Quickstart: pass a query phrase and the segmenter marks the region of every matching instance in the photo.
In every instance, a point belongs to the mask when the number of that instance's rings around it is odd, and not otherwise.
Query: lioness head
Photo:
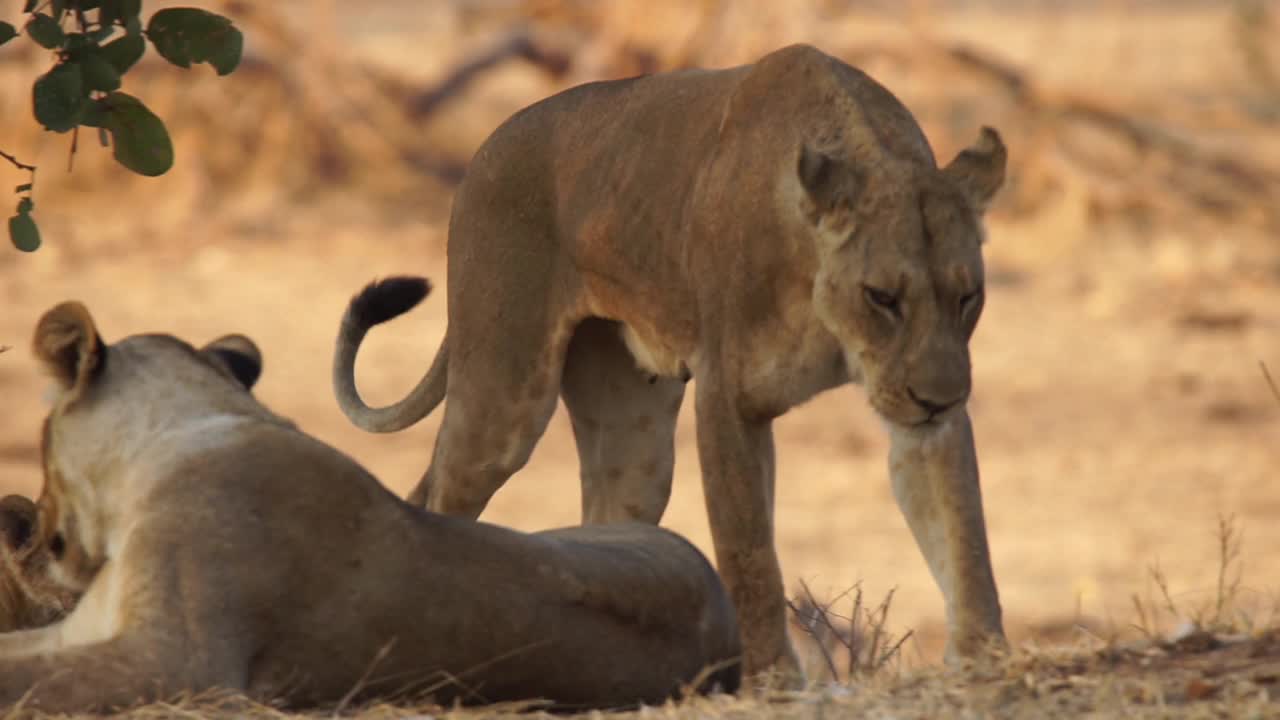
[[[49,576],[50,553],[48,547],[38,542],[38,509],[32,501],[22,496],[12,495],[0,499],[0,633],[43,626],[63,617],[75,603],[76,595],[55,583]]]
[[[135,335],[110,346],[103,342],[87,309],[79,302],[65,302],[46,312],[37,325],[33,343],[35,355],[54,382],[51,410],[43,425],[42,452],[45,485],[40,502],[39,541],[50,551],[52,576],[71,589],[83,591],[109,556],[105,529],[133,510],[128,503],[131,490],[144,488],[149,479],[162,473],[154,464],[168,453],[176,459],[219,426],[246,415],[275,418],[247,392],[260,376],[261,354],[249,338],[228,334],[198,350],[171,335]],[[134,462],[145,454],[150,465]]]
[[[867,170],[821,149],[803,147],[795,167],[806,196],[806,213],[818,250],[818,265],[813,292],[815,311],[828,330],[839,339],[850,367],[861,369],[872,406],[888,421],[908,427],[940,421],[953,408],[963,407],[971,391],[968,344],[984,305],[981,215],[1004,180],[1006,151],[996,131],[985,127],[979,140],[942,169],[906,163]],[[876,183],[867,182],[871,170],[877,174]]]

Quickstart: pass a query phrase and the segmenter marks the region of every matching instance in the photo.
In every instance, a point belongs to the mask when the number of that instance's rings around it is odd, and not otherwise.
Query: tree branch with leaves
[[[54,66],[32,84],[33,117],[44,129],[58,133],[72,132],[71,150],[74,155],[81,127],[95,130],[102,146],[111,146],[115,160],[130,171],[146,176],[159,176],[170,170],[174,161],[173,146],[163,122],[139,99],[120,90],[125,74],[143,57],[149,44],[162,58],[182,69],[206,62],[222,77],[237,68],[243,52],[243,35],[228,18],[198,8],[166,8],[152,14],[144,29],[141,18],[142,0],[25,0],[22,12],[30,15],[24,29],[29,40],[55,54]],[[15,156],[0,150],[0,157],[30,174],[29,181],[14,188],[19,197],[16,213],[8,222],[11,241],[20,251],[35,251],[42,242],[33,216],[36,167],[19,161]],[[20,36],[12,24],[0,21],[0,46]]]

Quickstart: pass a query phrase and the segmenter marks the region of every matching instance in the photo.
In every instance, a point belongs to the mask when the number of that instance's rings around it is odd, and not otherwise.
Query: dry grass
[[[806,671],[813,680],[847,684],[869,678],[887,670],[899,668],[903,645],[913,636],[909,630],[896,637],[889,623],[889,613],[895,591],[890,590],[879,604],[872,606],[866,603],[862,585],[858,584],[827,601],[819,600],[806,582],[801,581],[801,594],[788,602],[793,626],[804,634],[803,646],[810,649],[822,663],[806,662]],[[847,601],[851,609],[846,616],[834,608],[843,601]]]
[[[759,718],[899,717],[916,718],[961,717],[1030,718],[1124,717],[1129,718],[1267,718],[1280,712],[1280,628],[1228,635],[1200,632],[1175,638],[1093,647],[1018,650],[1002,661],[982,668],[898,670],[884,668],[874,674],[816,686],[804,692],[778,692],[693,698],[660,706],[609,714],[622,720],[734,718],[744,720]],[[112,717],[167,718],[313,718],[343,716],[371,720],[383,718],[421,718],[471,720],[515,717],[552,717],[537,703],[514,703],[476,708],[445,708],[431,704],[368,704],[296,713],[220,692],[141,707]],[[593,712],[578,717],[600,718],[602,714]]]

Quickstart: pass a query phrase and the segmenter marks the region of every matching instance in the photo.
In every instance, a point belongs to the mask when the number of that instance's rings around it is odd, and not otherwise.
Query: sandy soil
[[[1259,372],[1260,360],[1280,373],[1280,255],[1264,234],[1209,224],[1097,229],[1080,199],[1068,192],[1029,218],[997,211],[989,224],[987,308],[974,340],[975,392],[971,407],[977,434],[993,560],[1010,631],[1015,642],[1050,635],[1079,622],[1101,636],[1132,621],[1132,597],[1153,592],[1147,569],[1157,563],[1187,612],[1212,600],[1219,561],[1216,533],[1220,516],[1233,516],[1243,535],[1241,607],[1260,617],[1275,610],[1280,568],[1280,446],[1276,442],[1280,409]],[[398,492],[406,492],[425,469],[440,415],[397,435],[374,436],[354,429],[338,411],[328,382],[332,341],[347,298],[374,277],[406,272],[427,275],[444,288],[444,217],[437,202],[422,210],[330,198],[269,207],[248,220],[201,216],[199,193],[159,179],[146,186],[151,194],[180,193],[191,212],[163,222],[138,220],[129,204],[107,195],[89,213],[48,203],[45,248],[30,256],[0,249],[0,343],[16,347],[0,357],[0,491],[38,492],[38,435],[43,384],[26,346],[38,315],[61,299],[86,301],[108,341],[136,332],[168,331],[198,343],[233,330],[256,338],[267,359],[259,397],[308,431],[354,456]],[[916,629],[909,657],[931,662],[940,651],[942,603],[889,492],[885,436],[859,388],[832,390],[778,422],[777,542],[788,584],[804,580],[819,594],[834,594],[859,581],[871,597],[897,587],[890,626]],[[566,416],[559,410],[528,466],[499,492],[482,519],[530,530],[578,521],[577,461]],[[389,402],[408,390],[428,363],[445,328],[442,291],[412,314],[372,333],[357,369],[362,392],[372,401]],[[680,418],[675,489],[663,523],[711,551],[700,486],[689,399]],[[538,96],[512,78],[501,74],[474,95],[491,123]],[[1134,82],[1138,100],[1207,81],[1190,70],[1164,85]],[[1037,35],[1022,33],[1007,45],[1014,60],[1028,54]],[[956,36],[979,36],[980,18],[951,23]],[[1084,29],[1074,33],[1075,57],[1093,58]],[[66,153],[63,137],[41,147],[41,158]],[[1088,87],[1094,74],[1082,70],[1076,80]],[[945,157],[956,145],[939,143]]]

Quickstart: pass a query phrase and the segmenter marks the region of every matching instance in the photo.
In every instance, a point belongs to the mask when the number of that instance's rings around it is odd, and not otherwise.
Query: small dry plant
[[[1131,597],[1137,619],[1132,626],[1150,640],[1161,640],[1165,634],[1162,630],[1167,620],[1177,623],[1172,639],[1177,640],[1198,634],[1231,634],[1253,630],[1252,620],[1239,606],[1242,577],[1240,565],[1242,534],[1233,516],[1219,516],[1216,534],[1218,557],[1218,565],[1214,595],[1210,602],[1189,608],[1176,600],[1167,577],[1157,563],[1149,568],[1150,579],[1156,590],[1155,596],[1149,590],[1144,597],[1136,593]]]
[[[896,668],[901,660],[901,649],[914,632],[909,630],[897,637],[888,630],[888,617],[894,594],[892,588],[879,604],[872,605],[867,602],[860,582],[826,602],[819,601],[806,583],[801,581],[799,594],[787,602],[793,614],[793,621],[814,643],[832,683],[847,684],[865,680],[891,667]],[[847,616],[832,609],[843,600],[849,600],[852,609]]]
[[[1149,569],[1150,578],[1158,592],[1158,598],[1148,592],[1145,598],[1135,593],[1131,598],[1138,619],[1132,625],[1149,640],[1162,640],[1162,621],[1170,617],[1178,626],[1172,639],[1178,641],[1192,636],[1247,633],[1256,629],[1256,624],[1250,616],[1239,607],[1242,576],[1240,565],[1242,532],[1237,526],[1234,515],[1219,516],[1216,534],[1218,561],[1215,591],[1212,602],[1190,609],[1176,603],[1167,578],[1157,563]],[[1276,402],[1280,406],[1280,391],[1265,363],[1260,361],[1259,365],[1263,378]]]

